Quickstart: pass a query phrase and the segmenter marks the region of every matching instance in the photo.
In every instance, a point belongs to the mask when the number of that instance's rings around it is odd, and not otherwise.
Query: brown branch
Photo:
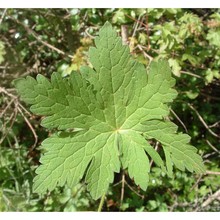
[[[3,93],[10,97],[14,99],[17,99],[17,97],[11,93],[8,92],[4,87],[0,87],[0,93]]]
[[[126,14],[124,15],[126,16],[132,20],[137,22],[142,25],[146,28],[147,28],[147,25],[144,23]]]
[[[207,170],[205,174],[210,175],[220,175],[220,172],[216,171],[211,171]]]
[[[17,114],[17,108],[15,108],[15,110],[11,115],[9,119],[6,123],[6,124],[5,124],[1,127],[6,127],[6,125],[7,123],[11,121],[11,123],[8,129],[7,128],[5,133],[0,140],[0,144],[3,143],[4,139],[6,138],[9,133],[9,132],[14,124]]]
[[[128,43],[128,37],[127,26],[125,25],[121,25],[121,31],[122,41],[123,45],[127,45]]]
[[[150,35],[149,26],[148,19],[148,15],[146,15],[146,29],[148,40],[147,38],[148,42],[147,50],[148,52],[151,48],[150,41]]]
[[[14,99],[11,99],[11,100],[0,114],[0,119],[4,114],[14,101]]]
[[[140,194],[129,185],[125,179],[125,183],[129,188],[131,190],[137,195],[143,199],[144,199],[144,195],[142,195]]]
[[[92,28],[90,27],[86,28],[85,31],[86,35],[92,39],[95,39],[95,36],[93,36],[88,32],[89,28]]]
[[[196,114],[201,122],[208,131],[209,133],[215,137],[220,138],[220,136],[212,131],[202,117],[199,113],[191,104],[187,103],[187,104]]]
[[[216,199],[220,199],[220,189],[218,190],[206,200],[202,203],[201,207],[203,207],[203,208],[207,206],[211,203]]]
[[[203,93],[204,92],[200,92],[201,95],[207,97],[209,99],[218,100],[219,102],[220,98],[218,97],[217,97]]]
[[[198,185],[201,180],[203,176],[204,175],[200,175],[195,184],[190,188],[190,192]]]
[[[148,52],[151,48],[150,41],[150,39],[149,34],[150,36],[149,28],[148,19],[148,15],[146,15],[146,24],[141,21],[140,22],[140,18],[141,16],[138,17],[138,20],[126,14],[124,15],[126,16],[132,20],[137,22],[136,23],[133,34],[132,33],[132,37],[134,37],[138,27],[138,24],[142,25],[143,27],[144,25],[147,35],[147,42],[148,40],[147,49]]]
[[[190,72],[184,71],[180,71],[180,73],[181,73],[195,77],[201,79],[202,79],[204,78],[196,74]]]
[[[6,14],[7,10],[7,9],[8,8],[4,9],[3,13],[0,19],[0,26]]]
[[[24,28],[27,32],[27,33],[32,35],[36,40],[44,45],[49,48],[57,52],[58,53],[66,56],[66,53],[63,51],[59,49],[45,41],[40,38],[40,36],[38,36],[36,32],[35,32],[27,26],[25,25],[21,22],[11,17],[10,18],[18,24],[24,27]],[[71,55],[67,55],[68,57],[72,59],[74,57]]]
[[[133,34],[132,32],[132,37],[134,37],[138,28],[139,23],[141,16],[142,15],[139,15],[138,19],[135,24]]]
[[[31,146],[30,151],[32,151],[36,146],[38,141],[38,137],[34,129],[31,124],[27,118],[23,113],[19,106],[17,106],[18,110],[24,119],[26,123],[32,132],[33,135],[35,140],[33,145]]]
[[[209,126],[209,128],[216,127],[220,124],[220,121],[218,121],[213,124]]]
[[[152,57],[145,52],[143,48],[139,43],[137,46],[143,54],[145,58],[148,58],[150,62],[153,60],[153,57]]]
[[[207,140],[206,139],[207,144],[216,152],[217,152],[219,155],[220,151],[216,148]]]
[[[21,114],[28,126],[33,134],[35,140],[33,145],[32,146],[30,150],[32,151],[36,146],[38,141],[38,137],[33,127],[25,115],[23,114],[22,109],[30,116],[32,115],[27,111],[23,105],[18,102],[17,97],[12,94],[13,93],[8,92],[5,88],[1,87],[0,88],[0,93],[4,93],[6,95],[11,98],[11,100],[7,106],[6,105],[6,109],[10,103],[11,102],[13,102],[15,106],[15,111],[13,119],[9,129],[7,130],[11,129],[14,123],[15,119],[17,115],[17,110]],[[6,110],[4,109],[0,116],[2,116]],[[4,138],[7,136],[8,132],[4,135]],[[0,142],[1,144],[4,139],[3,138],[2,138]],[[9,121],[11,120],[10,118]]]
[[[120,181],[114,184],[113,187],[117,186],[117,185],[121,184],[122,180],[120,180]]]
[[[174,111],[175,110],[173,110],[170,108],[171,113],[173,114],[183,127],[185,130],[187,134],[188,132],[188,131],[185,125],[182,121]]]
[[[121,193],[120,202],[120,206],[123,204],[124,194],[125,180],[125,175],[123,171],[122,178],[122,182],[121,180],[122,184]]]

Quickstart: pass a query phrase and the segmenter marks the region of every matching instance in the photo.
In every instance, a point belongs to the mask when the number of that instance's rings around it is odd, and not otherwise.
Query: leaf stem
[[[106,194],[107,193],[104,193],[101,198],[98,209],[98,212],[101,212],[103,207],[104,202]]]

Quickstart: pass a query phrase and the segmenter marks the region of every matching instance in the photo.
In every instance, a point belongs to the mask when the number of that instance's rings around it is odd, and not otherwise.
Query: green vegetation
[[[219,93],[220,17],[218,9],[60,9],[9,9],[0,11],[0,61],[1,65],[0,82],[0,104],[0,211],[68,211],[97,210],[97,202],[92,198],[98,198],[107,190],[103,211],[219,211],[219,148],[220,114]],[[120,150],[125,156],[121,157],[124,170],[120,169],[118,157],[113,162],[109,154],[119,149],[113,147],[105,155],[105,160],[100,164],[100,153],[91,152],[86,160],[83,153],[75,155],[75,148],[91,149],[93,138],[105,134],[97,125],[104,108],[104,116],[108,116],[101,129],[123,125],[129,130],[129,134],[120,134]],[[104,49],[106,43],[118,41],[117,34],[122,36],[123,44],[128,44],[125,55],[129,57],[129,48],[136,65],[135,72],[128,68],[125,81],[122,69],[126,69],[132,61],[123,62],[120,70],[112,73],[115,78],[106,71],[104,77],[97,80],[95,76],[102,73],[99,71],[100,63],[96,61],[101,57],[101,65],[109,67]],[[78,176],[70,175],[62,170],[56,172],[54,181],[46,181],[48,168],[55,169],[61,161],[56,155],[62,155],[67,158],[69,153],[75,164]],[[115,97],[122,97],[132,111],[142,108],[150,113],[141,112],[129,115],[122,109],[112,107],[120,105]],[[57,105],[55,112],[50,102],[65,103],[73,91],[77,96],[77,101],[72,97],[71,105],[66,105],[65,112]],[[31,111],[39,115],[47,115],[46,119],[31,113],[19,97],[12,80],[27,76],[27,78],[14,81],[24,102],[32,104]],[[125,145],[133,149],[137,142],[143,144],[142,151],[138,154],[139,164],[133,152],[126,152]],[[113,61],[127,61],[120,53],[125,47],[119,44],[117,52],[113,50]],[[102,137],[96,146],[106,150],[106,140],[113,144],[114,138]],[[201,174],[204,169],[199,156],[194,153],[194,149],[190,144],[188,134],[192,137],[191,142],[202,156],[206,172]],[[42,195],[33,192],[33,180],[36,175],[35,171],[38,166],[34,188],[39,192],[44,192],[48,189],[53,190]],[[92,158],[89,156],[95,156],[85,177],[91,196],[83,178],[84,172]],[[148,108],[157,108],[150,97],[152,92],[159,106],[158,112]],[[99,31],[106,21],[111,22],[118,33],[111,30],[111,26],[107,26]],[[149,68],[148,75],[153,87],[147,81],[143,64]],[[177,90],[178,96],[169,107],[172,114],[168,115],[167,103],[172,102]],[[74,127],[88,129],[73,134]],[[101,167],[98,180],[94,174],[97,167]],[[54,136],[56,128],[67,131]],[[167,177],[163,163],[166,159],[167,172],[171,178]],[[185,168],[190,171],[195,170],[199,174],[193,174],[187,171],[182,172]],[[90,131],[90,126],[100,130],[95,133]],[[70,116],[65,121],[60,119],[64,114]],[[77,142],[82,143],[71,148],[70,143]],[[48,89],[52,92],[42,98],[39,94],[45,95]],[[148,161],[144,149],[153,160]],[[41,160],[43,164],[39,166],[39,157],[45,153]],[[179,128],[176,135],[176,126],[169,121],[175,122]],[[105,33],[111,33],[112,37],[105,38]],[[100,37],[95,39],[95,46],[92,39],[100,33]],[[174,85],[173,76],[176,80],[175,89],[171,89]],[[172,78],[168,64],[174,73]],[[158,78],[150,77],[157,72]],[[62,151],[63,143],[68,150]],[[75,178],[71,187],[71,177]],[[128,82],[128,86],[124,86],[123,82]],[[161,83],[166,91],[161,90]],[[134,167],[132,161],[139,165]],[[165,58],[169,63],[160,60]],[[148,171],[151,166],[148,182]],[[98,48],[89,49],[93,45]],[[149,141],[150,145],[145,141],[144,137]],[[81,74],[73,73],[80,70]],[[142,190],[148,185],[147,191]],[[44,77],[51,78],[50,82]],[[59,187],[54,188],[58,182]],[[82,105],[76,106],[76,102]],[[91,67],[95,68],[96,74]],[[41,74],[35,79],[37,74]],[[178,153],[173,153],[178,149]],[[68,184],[64,184],[66,179]]]
[[[67,130],[68,132],[60,132],[45,140],[42,144],[46,153],[39,161],[43,164],[35,171],[38,175],[35,179],[33,188],[35,192],[42,193],[53,190],[57,185],[62,186],[66,184],[72,189],[81,179],[86,171],[86,183],[93,198],[97,199],[106,194],[110,184],[114,179],[114,172],[120,172],[120,166],[128,169],[128,174],[141,189],[146,190],[149,180],[150,163],[145,152],[152,157],[155,163],[165,171],[164,164],[160,156],[144,137],[149,139],[154,138],[162,144],[165,155],[168,175],[172,177],[172,167],[174,163],[182,172],[187,168],[190,172],[204,173],[204,169],[201,157],[196,154],[196,149],[188,144],[190,136],[182,134],[176,134],[176,126],[170,122],[162,120],[169,114],[169,109],[166,103],[170,102],[176,97],[177,93],[172,87],[176,81],[172,78],[168,62],[159,60],[158,62],[152,61],[147,75],[144,65],[133,60],[130,55],[128,46],[123,46],[121,40],[109,22],[106,22],[95,39],[95,47],[90,47],[89,56],[93,68],[82,66],[79,73],[73,71],[68,79],[63,79],[59,73],[53,73],[50,82],[42,75],[38,75],[36,80],[30,77],[15,80],[15,85],[19,94],[25,102],[31,104],[31,111],[36,114],[48,116],[41,123],[43,127],[50,129]]]

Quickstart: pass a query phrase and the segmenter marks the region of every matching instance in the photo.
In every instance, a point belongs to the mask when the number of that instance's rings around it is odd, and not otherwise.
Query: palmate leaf
[[[57,73],[52,74],[50,81],[41,75],[38,75],[36,80],[31,77],[16,80],[15,85],[19,94],[24,101],[31,105],[31,111],[36,114],[44,116],[41,125],[49,129],[57,129],[57,133],[43,141],[42,146],[46,152],[40,159],[41,164],[36,171],[37,175],[34,180],[34,190],[39,193],[53,190],[57,186],[62,186],[66,183],[70,188],[77,184],[84,176],[90,192],[93,198],[97,199],[107,191],[109,184],[113,182],[115,172],[119,172],[121,167],[128,170],[129,175],[143,190],[147,188],[150,170],[149,157],[164,171],[171,175],[173,164],[181,170],[187,169],[191,172],[203,172],[204,168],[201,157],[196,153],[196,149],[188,144],[190,136],[176,133],[177,127],[163,118],[169,114],[168,103],[172,102],[178,93],[172,88],[176,82],[171,76],[171,72],[167,61],[161,60],[156,62],[152,62],[147,73],[144,66],[132,59],[127,46],[122,45],[121,39],[108,21],[99,31],[99,35],[95,39],[95,47],[91,47],[89,51],[89,59],[93,67],[82,67],[79,73],[72,73],[69,78],[63,78]],[[160,156],[148,142],[152,138],[158,140],[164,148],[166,161],[166,169]]]

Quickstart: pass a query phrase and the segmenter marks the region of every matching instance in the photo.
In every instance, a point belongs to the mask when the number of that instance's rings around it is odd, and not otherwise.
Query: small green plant
[[[52,74],[50,81],[42,75],[38,75],[36,80],[30,76],[15,81],[15,85],[20,96],[26,103],[31,104],[31,111],[36,114],[46,116],[41,123],[45,128],[58,130],[55,134],[43,141],[42,146],[45,151],[40,160],[41,164],[36,171],[37,175],[34,180],[34,190],[40,194],[52,190],[57,186],[62,186],[66,184],[70,187],[74,186],[85,176],[87,187],[94,199],[98,199],[107,192],[109,184],[113,182],[115,172],[119,172],[121,167],[128,170],[128,175],[145,191],[149,180],[150,165],[148,157],[152,158],[159,167],[171,177],[174,164],[181,171],[187,170],[198,173],[205,172],[201,157],[196,153],[197,149],[189,144],[190,138],[187,134],[177,133],[177,126],[166,119],[169,113],[168,103],[172,102],[178,93],[173,88],[175,80],[172,76],[167,60],[152,61],[147,72],[144,66],[133,59],[130,54],[128,46],[124,46],[111,24],[107,22],[99,31],[99,35],[95,39],[95,47],[91,47],[89,51],[89,59],[93,68],[82,66],[79,73],[74,72],[68,77],[63,79],[59,73]],[[165,157],[165,164],[159,154],[149,143],[149,139],[155,139],[162,144]]]

